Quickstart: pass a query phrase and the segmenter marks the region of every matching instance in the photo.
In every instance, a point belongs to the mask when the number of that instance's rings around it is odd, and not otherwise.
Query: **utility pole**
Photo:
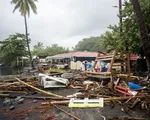
[[[120,28],[120,37],[121,39],[122,31],[122,0],[119,0],[119,14],[120,18],[119,16]],[[124,71],[124,67],[122,65],[121,67],[121,71]],[[122,63],[121,62],[121,64],[122,64]],[[126,68],[126,70],[127,70],[127,69]]]
[[[122,29],[122,0],[119,0],[119,10],[120,20],[119,18],[120,24],[120,35],[121,37]]]
[[[121,38],[122,30],[122,0],[119,0],[119,10],[120,20],[119,18],[120,24],[120,36]],[[128,41],[127,40],[129,39],[126,39],[125,43],[126,41],[125,46],[125,51],[128,52]]]

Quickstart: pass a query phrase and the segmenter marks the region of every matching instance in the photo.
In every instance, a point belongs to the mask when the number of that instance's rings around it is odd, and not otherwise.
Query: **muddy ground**
[[[32,103],[34,102],[32,101],[36,99],[28,99],[25,98],[24,102],[21,104],[14,104],[15,108],[16,109],[10,110],[9,109],[10,105],[4,106],[3,105],[3,98],[0,98],[0,120],[74,120],[73,118],[67,115],[63,112],[55,108],[53,107],[55,106],[50,106],[45,109],[36,108],[34,109],[30,109],[27,111],[27,109],[36,106],[41,106],[41,102],[45,102],[45,100],[38,100],[37,103]],[[136,108],[132,109],[129,110],[128,113],[123,112],[121,109],[122,108],[120,105],[120,104],[115,103],[113,107],[112,108],[112,104],[109,103],[105,104],[103,108],[74,108],[70,109],[67,105],[60,105],[58,106],[70,113],[78,117],[82,120],[104,120],[103,116],[107,118],[109,117],[122,116],[129,116],[146,118],[147,120],[150,119],[150,114],[145,111],[140,109],[139,106],[136,106]],[[61,95],[70,95],[78,91],[78,89],[66,89],[62,88],[60,89],[56,89],[50,90],[51,89],[47,90]],[[37,93],[39,94],[32,94],[32,96],[42,96],[44,95]],[[24,110],[27,112],[25,112],[21,111]],[[46,119],[47,117],[48,119]],[[48,117],[49,115],[49,118]]]

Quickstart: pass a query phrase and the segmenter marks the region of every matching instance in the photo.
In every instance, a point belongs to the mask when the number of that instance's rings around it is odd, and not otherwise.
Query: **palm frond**
[[[18,9],[20,7],[22,0],[21,0],[17,2],[14,9],[13,8],[13,12],[15,12],[17,8]],[[15,3],[14,2],[14,4],[15,4]]]
[[[37,14],[37,8],[35,4],[36,1],[37,3],[37,0],[11,0],[11,3],[16,5],[15,6],[13,10],[14,13],[18,8],[20,13],[21,11],[21,15],[24,16],[25,14],[29,14],[27,15],[30,16],[30,8],[33,12],[33,13]]]
[[[33,13],[37,14],[37,8],[33,0],[27,0],[33,12]]]
[[[18,0],[12,0],[11,3],[12,4],[17,4],[18,2]]]

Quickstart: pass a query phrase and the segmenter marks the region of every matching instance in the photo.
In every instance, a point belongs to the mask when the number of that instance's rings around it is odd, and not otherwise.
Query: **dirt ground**
[[[14,104],[15,108],[14,110],[9,110],[9,107],[11,106],[3,106],[3,100],[4,99],[0,98],[0,120],[75,120],[75,119],[67,115],[63,112],[55,108],[53,107],[55,106],[48,106],[48,107],[44,109],[38,108],[32,108],[36,106],[40,107],[41,106],[41,102],[45,102],[45,100],[38,100],[37,103],[32,103],[34,102],[32,101],[36,99],[26,99],[25,98],[24,103],[20,104]],[[145,111],[143,111],[140,109],[138,107],[131,110],[127,113],[121,111],[121,107],[119,104],[115,104],[115,105],[112,109],[112,105],[109,103],[107,104],[105,104],[103,108],[71,108],[71,109],[66,105],[59,105],[59,107],[76,116],[82,120],[105,120],[104,118],[120,116],[130,116],[146,118],[147,120],[150,119],[150,114],[149,114]],[[48,91],[62,95],[67,95],[72,94],[78,91],[78,89],[66,89],[62,88],[60,89],[56,89],[50,90]],[[38,93],[31,96],[41,96],[43,95]],[[29,108],[31,109],[28,109]]]

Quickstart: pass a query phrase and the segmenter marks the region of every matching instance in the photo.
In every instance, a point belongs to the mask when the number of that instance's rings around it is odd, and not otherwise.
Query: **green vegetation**
[[[43,44],[44,43],[38,42],[37,45],[36,44],[33,48],[32,54],[34,55],[43,56],[50,56],[58,54],[65,53],[69,52],[69,49],[68,48],[64,48],[60,46],[56,45],[58,44],[52,44],[54,45],[44,47]]]
[[[27,56],[25,55],[27,55],[27,51],[26,47],[27,48],[25,36],[24,34],[20,34],[18,33],[14,35],[10,35],[7,39],[0,41],[0,58],[1,62],[5,64],[6,65],[11,65],[15,66],[16,64],[17,57]]]
[[[103,48],[102,41],[102,37],[101,36],[99,37],[95,37],[85,38],[81,41],[75,46],[74,51],[102,51],[106,50]]]
[[[67,70],[59,69],[52,68],[48,70],[45,70],[46,73],[54,72],[65,73],[66,71]]]
[[[108,51],[118,48],[121,50],[126,51],[130,53],[138,53],[140,49],[141,45],[142,47],[140,32],[139,28],[136,22],[136,18],[133,9],[133,7],[130,1],[125,1],[123,7],[124,5],[122,12],[122,16],[118,16],[118,17],[122,17],[123,22],[122,23],[122,33],[120,33],[120,28],[121,26],[119,22],[118,24],[113,26],[111,24],[108,28],[110,29],[103,34],[97,37],[85,38],[77,44],[74,50],[77,51],[85,51],[83,50],[92,51],[99,51],[97,50],[104,51]],[[148,0],[140,0],[141,9],[143,14],[148,32],[150,33],[150,16],[149,18],[150,10],[150,1]]]

